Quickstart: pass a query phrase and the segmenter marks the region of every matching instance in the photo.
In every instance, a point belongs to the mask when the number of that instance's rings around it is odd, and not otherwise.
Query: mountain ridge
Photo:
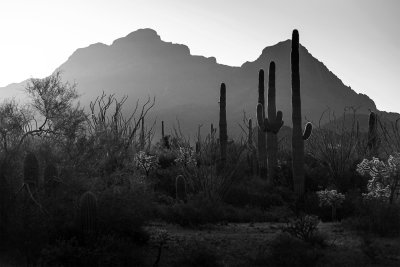
[[[81,103],[85,106],[103,91],[107,93],[115,93],[119,98],[127,94],[131,101],[127,103],[128,109],[138,98],[143,99],[149,95],[156,96],[157,102],[150,118],[157,118],[173,123],[177,116],[190,123],[185,128],[193,133],[197,124],[212,123],[217,126],[219,90],[220,83],[225,82],[227,86],[227,103],[228,121],[232,133],[238,132],[233,125],[240,122],[244,111],[254,118],[257,95],[258,71],[262,68],[268,73],[269,61],[274,60],[276,64],[277,94],[277,109],[282,110],[286,126],[291,124],[290,39],[265,47],[258,58],[253,61],[246,61],[240,66],[230,66],[218,63],[215,57],[207,57],[191,54],[190,48],[186,45],[163,41],[155,30],[147,28],[135,31],[113,41],[110,45],[97,43],[75,50],[67,60],[57,68],[63,71],[63,77],[66,81],[77,82],[78,90],[82,95]],[[340,112],[347,106],[361,106],[359,113],[366,114],[371,110],[376,110],[376,105],[367,95],[358,93],[345,84],[319,60],[314,57],[306,48],[300,45],[300,62],[303,118],[316,122],[321,113],[328,108]],[[191,111],[192,118],[185,118],[185,110],[178,110],[184,105],[191,105],[197,108],[199,112]],[[8,90],[14,90],[19,84],[13,84]],[[0,92],[7,92],[7,87],[2,87]],[[264,82],[266,89],[268,81]],[[156,113],[163,110],[163,114]]]

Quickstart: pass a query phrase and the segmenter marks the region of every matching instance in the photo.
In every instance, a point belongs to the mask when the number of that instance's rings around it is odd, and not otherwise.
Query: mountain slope
[[[236,124],[241,122],[244,110],[249,116],[254,117],[257,98],[258,70],[263,67],[267,74],[270,60],[276,61],[277,108],[283,111],[285,124],[291,125],[291,102],[290,39],[264,49],[260,57],[253,62],[246,62],[240,67],[234,67],[218,64],[215,59],[191,55],[188,46],[162,41],[155,31],[150,29],[140,29],[122,38],[116,40],[110,45],[98,43],[76,50],[59,69],[63,70],[63,76],[65,80],[77,82],[79,91],[82,95],[81,102],[86,105],[103,91],[121,96],[129,95],[128,108],[132,106],[138,98],[143,99],[148,95],[156,97],[156,106],[152,113],[152,119],[165,120],[168,127],[180,119],[182,130],[194,133],[198,124],[218,123],[218,104],[220,83],[225,82],[227,86],[227,108],[229,133],[239,133],[240,129]],[[328,108],[339,113],[347,106],[361,107],[357,111],[366,115],[369,109],[376,110],[374,102],[365,95],[355,93],[350,87],[346,86],[320,62],[301,46],[300,51],[300,63],[303,117],[317,122],[322,112]],[[18,84],[11,87],[0,88],[1,96],[8,96],[17,90]]]

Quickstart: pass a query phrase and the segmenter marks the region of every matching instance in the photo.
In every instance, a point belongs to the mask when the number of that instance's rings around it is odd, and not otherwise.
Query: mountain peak
[[[144,29],[139,29],[135,31],[130,33],[126,36],[122,38],[120,38],[114,41],[113,44],[119,43],[132,42],[147,43],[156,41],[160,41],[161,39],[160,37],[155,30],[148,28],[142,28]]]

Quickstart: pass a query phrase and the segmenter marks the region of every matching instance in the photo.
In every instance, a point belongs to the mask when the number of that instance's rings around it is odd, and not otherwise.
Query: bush
[[[325,236],[319,233],[317,229],[319,222],[318,217],[313,215],[306,215],[300,217],[293,221],[288,223],[283,229],[283,231],[289,233],[290,235],[308,243],[312,245],[316,245],[325,246]]]
[[[195,195],[197,196],[192,196],[186,203],[180,202],[175,203],[174,205],[168,208],[166,213],[164,219],[169,222],[176,223],[182,226],[194,226],[209,223],[216,223],[224,219],[225,211],[223,205],[220,201],[212,200],[207,198],[201,194]]]
[[[220,201],[207,198],[201,194],[190,197],[186,203],[180,202],[168,206],[166,205],[159,205],[158,209],[159,217],[170,223],[176,223],[182,226],[197,226],[210,223],[229,222],[235,222],[239,223],[248,222],[264,222],[269,221],[278,222],[287,221],[287,218],[293,215],[287,207],[271,207],[268,211],[257,207],[235,207]]]
[[[263,209],[266,209],[273,206],[281,206],[285,205],[294,201],[294,196],[292,192],[288,188],[284,187],[271,187],[267,185],[267,181],[263,179],[257,178],[252,178],[254,179],[245,180],[235,186],[229,191],[224,200],[229,204],[240,207],[250,206],[255,207],[259,207]]]

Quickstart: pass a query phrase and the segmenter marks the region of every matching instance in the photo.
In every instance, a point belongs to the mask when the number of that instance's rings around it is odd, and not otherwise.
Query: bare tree
[[[318,128],[314,131],[310,141],[307,144],[307,151],[315,158],[327,165],[332,183],[338,185],[339,179],[343,178],[346,173],[358,158],[362,157],[363,152],[359,150],[361,136],[357,128],[356,113],[356,109],[352,108],[346,108],[340,120],[328,110],[324,112],[321,116]],[[324,116],[328,116],[329,125],[321,126],[321,121]]]

